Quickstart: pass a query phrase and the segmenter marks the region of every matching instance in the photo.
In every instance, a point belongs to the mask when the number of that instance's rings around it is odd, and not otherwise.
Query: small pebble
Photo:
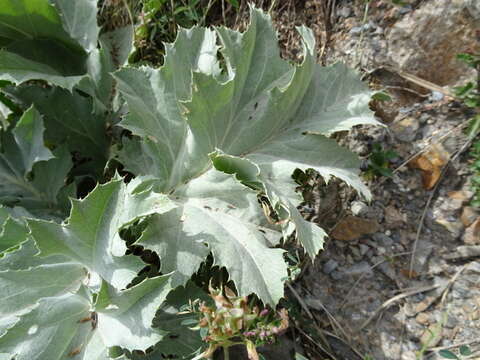
[[[354,262],[354,261],[351,255],[349,254],[347,254],[346,258],[346,262],[349,264],[353,264]]]
[[[360,253],[363,257],[370,249],[367,245],[363,244],[361,244],[359,245]]]
[[[373,272],[371,267],[366,261],[362,261],[352,266],[345,271],[346,274],[351,275],[358,275],[356,276],[362,275],[366,275],[364,276],[369,277],[373,276]]]
[[[350,7],[346,6],[345,6],[337,10],[337,15],[340,17],[347,18],[352,16],[352,11]]]
[[[448,314],[446,323],[443,325],[446,327],[452,329],[456,326],[458,325],[458,320],[453,316]]]
[[[429,100],[434,102],[439,101],[440,101],[444,98],[444,94],[436,91],[433,91],[430,95]]]
[[[419,313],[415,318],[418,323],[424,325],[428,325],[430,322],[430,317],[425,313]]]
[[[334,260],[333,259],[329,259],[323,266],[323,272],[328,275],[329,274],[333,271],[338,267],[338,263]]]
[[[407,6],[408,7],[402,7],[399,9],[399,13],[400,15],[404,15],[410,13],[412,11],[411,7]]]
[[[390,248],[393,244],[394,243],[392,239],[387,235],[382,233],[374,233],[372,237],[381,247]]]
[[[353,201],[351,207],[352,214],[356,216],[360,216],[365,215],[368,211],[369,207],[364,203],[360,201]]]
[[[338,271],[333,271],[330,275],[332,279],[337,280],[338,280],[342,279],[344,275],[342,275],[344,274]]]
[[[362,30],[362,27],[360,26],[355,26],[357,27],[352,27],[350,30],[350,34],[360,34]]]

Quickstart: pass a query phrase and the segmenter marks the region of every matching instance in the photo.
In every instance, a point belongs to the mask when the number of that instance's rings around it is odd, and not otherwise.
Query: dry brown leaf
[[[442,170],[443,166],[448,162],[449,156],[448,152],[439,144],[435,144],[426,152],[421,154],[409,162],[409,167],[418,169],[422,170],[422,175],[423,185],[425,189],[429,190],[433,188],[438,181],[440,177]]]
[[[409,279],[413,279],[418,277],[419,275],[418,273],[413,270],[410,271],[409,269],[400,269],[401,274],[405,277]]]
[[[379,227],[377,221],[369,219],[365,219],[358,217],[352,216],[348,216],[341,220],[332,232],[331,235],[334,239],[348,241],[356,239],[363,235],[372,233],[377,232]]]
[[[464,243],[468,245],[476,245],[480,244],[480,217],[478,217],[465,231],[463,239]]]
[[[467,228],[477,220],[479,215],[478,211],[474,208],[469,206],[467,206],[463,208],[462,213],[460,219],[463,225]]]
[[[462,203],[466,203],[469,202],[473,195],[474,194],[470,191],[466,190],[460,190],[458,191],[449,191],[447,194],[450,199],[458,200],[462,202]]]

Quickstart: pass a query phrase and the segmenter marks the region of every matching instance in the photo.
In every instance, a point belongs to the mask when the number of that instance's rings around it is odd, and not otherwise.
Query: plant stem
[[[228,346],[224,346],[223,349],[224,356],[224,360],[229,360],[229,348]]]
[[[368,17],[369,11],[370,0],[366,0],[366,3],[364,13],[360,35],[360,38],[357,44],[356,49],[356,54],[360,53],[360,55],[356,57],[355,67],[360,66],[363,56],[363,52],[364,54],[363,47],[360,51],[360,47],[362,45],[364,38],[364,30],[365,32],[364,26],[366,25]]]

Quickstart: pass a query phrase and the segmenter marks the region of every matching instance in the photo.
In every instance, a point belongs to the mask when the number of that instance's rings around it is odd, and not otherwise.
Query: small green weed
[[[476,82],[470,81],[462,86],[454,88],[455,95],[464,102],[465,105],[471,108],[475,111],[475,115],[471,118],[467,132],[469,138],[473,140],[480,132],[480,54],[462,53],[457,55],[457,59],[463,62],[469,66],[477,70],[477,78]],[[476,140],[473,144],[470,154],[472,161],[470,167],[473,172],[473,176],[471,185],[474,195],[472,202],[472,205],[476,207],[480,207],[480,140]]]
[[[135,40],[137,47],[135,54],[130,58],[134,62],[146,59],[154,63],[161,59],[163,54],[163,49],[162,42],[173,42],[176,36],[178,26],[188,28],[201,23],[211,7],[203,7],[200,0],[182,0],[178,1],[164,0],[144,0],[142,10],[138,18],[140,22],[136,28],[135,35]]]
[[[409,2],[408,1],[398,0],[391,0],[391,3],[397,6],[401,6],[401,7],[409,5]]]
[[[473,161],[470,166],[470,167],[473,172],[473,176],[471,182],[471,186],[474,191],[474,196],[472,200],[472,206],[476,207],[480,207],[480,141],[476,141],[473,145],[470,154],[471,158],[472,156]]]
[[[455,95],[463,101],[466,106],[477,109],[480,108],[480,73],[478,76],[476,83],[472,81],[467,82],[465,85],[458,87],[454,88]],[[480,70],[480,54],[459,53],[461,54],[457,54],[457,59],[478,71]]]
[[[375,100],[380,102],[391,101],[392,101],[392,99],[390,95],[386,92],[382,91],[378,91],[372,95],[372,100]]]
[[[472,353],[471,349],[468,346],[464,345],[459,348],[459,353],[458,355],[449,350],[440,350],[438,354],[443,358],[448,359],[462,360],[463,358],[471,355]]]
[[[172,43],[176,37],[178,27],[186,28],[190,28],[195,25],[203,26],[206,22],[207,16],[215,6],[223,8],[228,5],[234,10],[238,9],[239,5],[238,0],[141,0],[142,10],[138,15],[139,22],[135,32],[136,51],[131,58],[132,63],[144,60],[154,63],[158,63],[163,57],[163,42]]]
[[[372,179],[376,177],[381,176],[391,177],[394,174],[390,168],[390,161],[399,155],[393,150],[389,149],[384,149],[381,144],[375,143],[372,148],[372,152],[369,158],[368,167],[366,171],[365,170],[365,175],[368,179]]]

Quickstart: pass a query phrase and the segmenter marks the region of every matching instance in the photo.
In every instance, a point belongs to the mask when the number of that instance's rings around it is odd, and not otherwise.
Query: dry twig
[[[405,292],[395,296],[386,301],[378,308],[374,312],[358,329],[357,332],[361,331],[363,329],[370,324],[371,321],[382,311],[394,304],[398,301],[402,299],[416,294],[433,290],[439,287],[441,285],[436,284],[430,286],[422,287]]]
[[[466,341],[462,342],[447,346],[433,347],[428,349],[427,351],[435,351],[446,350],[455,348],[463,346],[467,346],[476,343],[480,343],[480,339],[473,339],[475,340]]]
[[[322,5],[322,10],[324,21],[325,37],[325,41],[320,52],[320,61],[323,66],[327,65],[326,64],[326,59],[329,47],[331,42],[331,38],[333,27],[333,20],[335,12],[336,4],[336,0],[323,0]]]
[[[455,97],[451,92],[438,85],[414,75],[407,72],[399,69],[392,66],[386,66],[385,68],[389,71],[397,74],[401,77],[417,85],[429,90],[438,92],[443,94],[446,96],[453,98]]]
[[[356,288],[361,281],[362,280],[366,277],[366,272],[359,277],[359,278],[352,286],[342,302],[340,306],[340,311],[347,303],[347,301],[355,288]],[[385,258],[371,266],[372,270],[383,263],[389,260]],[[395,254],[389,257],[391,258],[408,255],[412,253],[410,252],[402,252],[404,253]]]

